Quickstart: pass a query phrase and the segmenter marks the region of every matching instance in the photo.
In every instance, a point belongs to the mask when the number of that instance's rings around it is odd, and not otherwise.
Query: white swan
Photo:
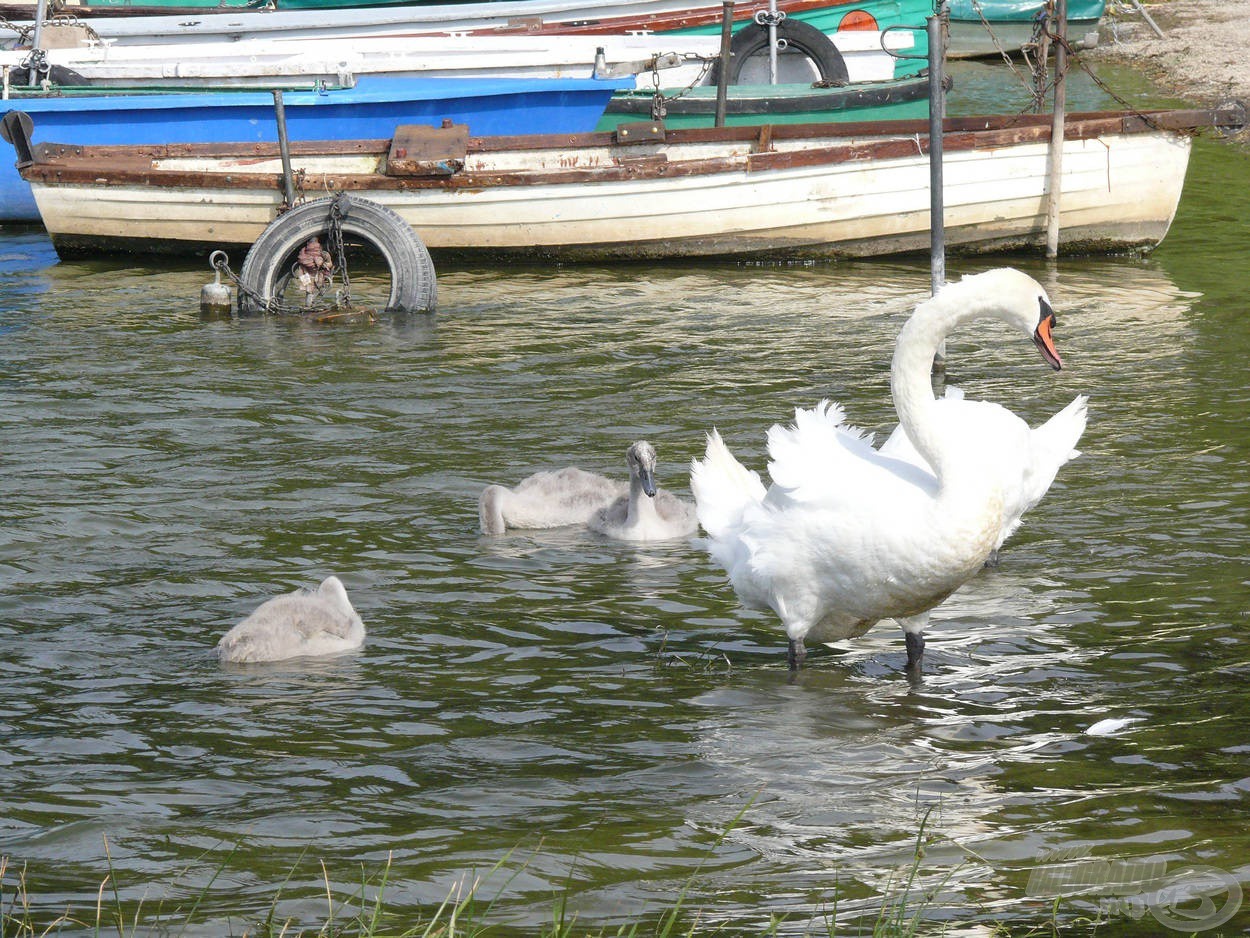
[[[365,633],[363,622],[352,607],[343,584],[336,576],[329,576],[314,590],[303,589],[269,599],[225,634],[217,645],[218,656],[222,662],[259,662],[280,660],[301,656],[327,655],[355,649],[363,644]]]
[[[596,512],[610,505],[629,490],[627,484],[573,467],[558,470],[539,472],[529,476],[512,489],[499,485],[486,486],[479,499],[479,519],[482,532],[487,535],[501,535],[509,528],[548,528],[587,523]]]
[[[1055,370],[1063,366],[1050,336],[1055,317],[1046,293],[1035,280],[1013,269],[999,269],[961,279],[919,306],[900,332],[891,368],[891,393],[901,423],[925,466],[880,454],[861,431],[844,423],[841,407],[824,402],[810,410],[797,409],[793,427],[774,426],[768,433],[770,488],[731,455],[716,430],[709,434],[706,456],[692,463],[691,484],[711,555],[723,565],[739,598],[745,605],[777,612],[789,638],[790,669],[802,666],[805,639],[827,642],[861,635],[880,619],[895,618],[905,632],[909,670],[920,668],[929,611],[981,568],[997,544],[1008,513],[998,440],[950,433],[931,386],[931,364],[941,341],[955,326],[980,317],[998,317],[1029,335]]]
[[[690,536],[698,530],[698,522],[694,505],[656,486],[656,450],[649,442],[640,439],[628,448],[626,458],[630,473],[629,494],[618,498],[610,505],[597,511],[587,523],[590,529],[606,536],[628,541],[651,541]]]
[[[936,402],[943,424],[951,436],[975,445],[978,440],[996,439],[999,443],[987,456],[1000,474],[1005,501],[1003,522],[989,562],[996,562],[999,549],[1021,524],[1022,516],[1039,502],[1049,489],[1061,467],[1081,454],[1075,447],[1086,427],[1088,395],[1079,395],[1066,407],[1035,429],[1007,408],[990,402],[967,400],[960,389],[948,386],[945,396]],[[911,443],[901,424],[879,448],[881,454],[904,460],[932,472],[931,468]]]

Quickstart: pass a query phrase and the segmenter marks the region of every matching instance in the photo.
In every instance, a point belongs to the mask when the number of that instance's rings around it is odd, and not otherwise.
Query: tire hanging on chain
[[[830,37],[814,26],[803,21],[786,18],[777,24],[777,38],[786,42],[786,56],[800,55],[806,58],[810,66],[819,76],[819,80],[833,85],[846,84],[849,80],[849,74],[843,57]],[[737,31],[731,41],[731,55],[729,63],[728,85],[740,84],[743,70],[747,67],[749,58],[759,55],[768,55],[770,37],[768,28],[757,23],[750,23]],[[721,63],[718,59],[713,66],[709,82],[715,86],[719,81]]]
[[[336,196],[314,200],[295,207],[270,223],[249,249],[239,274],[238,305],[240,314],[264,313],[282,308],[277,288],[289,275],[302,247],[314,236],[330,247],[340,238],[367,243],[379,253],[391,273],[391,289],[384,313],[432,312],[436,306],[437,290],[436,274],[430,254],[416,232],[393,210],[372,201],[340,193]],[[347,272],[343,259],[335,256],[336,272],[346,280]]]

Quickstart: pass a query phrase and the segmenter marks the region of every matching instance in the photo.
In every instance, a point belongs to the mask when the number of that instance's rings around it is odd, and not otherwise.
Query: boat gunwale
[[[887,121],[852,124],[806,124],[674,130],[646,141],[651,149],[619,143],[615,132],[504,137],[469,137],[466,153],[483,154],[505,151],[562,150],[576,148],[608,151],[614,163],[552,170],[465,170],[439,175],[387,174],[384,170],[368,173],[316,173],[317,178],[343,190],[462,189],[705,176],[733,172],[753,172],[925,155],[928,151],[927,121]],[[33,162],[18,168],[27,181],[46,184],[151,185],[223,189],[282,188],[281,173],[152,167],[153,159],[277,159],[281,154],[277,142],[82,146],[44,142],[32,146]],[[1186,131],[1213,124],[1221,109],[1136,112],[1093,112],[1068,116],[1064,139],[1075,140],[1112,135]],[[1050,141],[1050,115],[1020,115],[1013,117],[954,118],[944,121],[943,151],[956,152]],[[380,140],[291,142],[291,157],[356,156],[384,158],[392,141]],[[654,147],[678,143],[751,143],[752,152],[672,160]],[[776,142],[827,137],[834,142],[805,149],[773,149]]]

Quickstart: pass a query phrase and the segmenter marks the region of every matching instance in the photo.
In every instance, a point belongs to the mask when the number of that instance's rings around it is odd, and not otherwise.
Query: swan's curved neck
[[[960,289],[961,283],[948,285],[938,296],[919,305],[899,334],[891,369],[891,393],[900,422],[917,451],[926,458],[942,486],[949,480],[951,464],[958,454],[958,449],[946,442],[935,421],[935,399],[932,384],[932,367],[935,355],[946,336],[962,323],[984,316],[999,314],[998,302],[970,290]]]
[[[641,479],[635,475],[631,476],[629,501],[627,513],[627,524],[634,525],[645,519],[656,517],[656,510],[653,498],[645,493]]]

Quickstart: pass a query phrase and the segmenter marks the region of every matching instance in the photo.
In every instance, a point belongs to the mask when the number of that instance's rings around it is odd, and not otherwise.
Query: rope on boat
[[[1030,93],[1034,102],[1030,107],[1036,111],[1053,88],[1053,78],[1048,79],[1048,74],[1046,57],[1035,58],[1029,54],[1042,46],[1042,38],[1055,45],[1062,44],[1066,50],[1069,63],[1075,63],[1097,87],[1115,101],[1120,108],[1131,113],[1153,129],[1159,129],[1157,122],[1117,93],[1092,71],[1079,54],[1065,39],[1060,37],[1049,29],[1051,4],[1046,4],[1035,17],[1033,35],[1029,42],[1022,45],[1021,51],[1030,68],[1030,77],[1026,78],[1015,65],[1010,54],[1006,51],[985,17],[979,0],[972,0],[972,5],[1003,60]],[[1202,129],[1196,127],[1185,131],[1176,131],[1191,136],[1197,136]],[[1024,114],[1028,109],[1022,109],[1019,113]]]

